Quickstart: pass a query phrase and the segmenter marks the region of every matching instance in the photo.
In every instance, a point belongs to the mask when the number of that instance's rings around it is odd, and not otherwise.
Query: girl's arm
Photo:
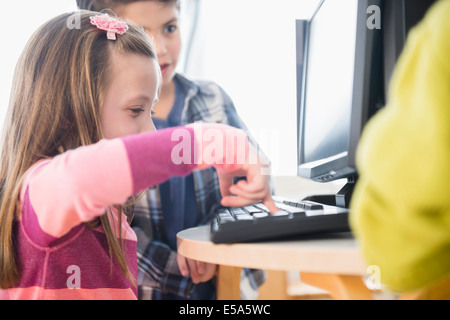
[[[103,214],[108,206],[124,203],[130,196],[144,188],[164,181],[171,175],[183,175],[193,169],[193,165],[185,165],[175,166],[170,159],[170,152],[173,143],[170,138],[171,130],[143,134],[111,140],[103,140],[95,144],[69,151],[50,160],[37,168],[30,178],[28,184],[30,202],[38,220],[40,228],[46,233],[54,237],[59,237],[65,234],[73,227],[83,222],[87,222]]]
[[[171,176],[184,176],[196,169],[202,169],[213,166],[228,177],[235,172],[240,175],[249,175],[250,180],[254,180],[257,185],[261,184],[260,178],[256,178],[259,166],[241,162],[248,159],[248,141],[244,146],[244,157],[242,158],[242,144],[232,142],[244,132],[222,125],[209,125],[195,124],[190,126],[173,128],[130,136],[112,140],[103,140],[98,143],[67,152],[52,159],[38,168],[26,182],[24,188],[28,188],[30,203],[36,215],[40,228],[49,235],[57,238],[67,233],[72,228],[80,223],[90,221],[103,214],[108,206],[124,203],[131,195],[167,180]],[[223,182],[223,188],[229,188],[229,180]],[[269,205],[273,204],[269,195]]]

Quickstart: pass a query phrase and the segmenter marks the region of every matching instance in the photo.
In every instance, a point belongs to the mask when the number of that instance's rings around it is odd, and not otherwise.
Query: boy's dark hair
[[[155,1],[163,3],[175,3],[179,7],[179,0],[76,0],[78,8],[81,9],[95,11],[101,11],[107,9],[115,10],[119,5],[124,5],[140,1]]]

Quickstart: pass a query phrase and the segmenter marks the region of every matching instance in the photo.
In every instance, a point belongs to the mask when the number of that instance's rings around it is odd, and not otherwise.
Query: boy
[[[138,236],[139,292],[140,299],[177,299],[181,298],[202,299],[215,299],[215,278],[216,266],[184,258],[176,253],[176,234],[181,230],[207,223],[219,204],[221,196],[217,176],[214,170],[206,170],[181,178],[174,178],[156,188],[150,190],[135,208],[135,214],[133,226]],[[239,118],[231,100],[221,88],[212,82],[192,81],[175,72],[181,48],[181,40],[178,20],[180,7],[179,0],[77,0],[78,8],[96,11],[111,9],[121,18],[128,19],[145,28],[148,34],[153,38],[163,78],[163,85],[158,102],[153,109],[155,113],[153,120],[157,129],[200,121],[214,123],[224,123],[246,130],[245,126]],[[241,284],[241,293],[244,298],[256,298],[255,293],[258,287],[264,280],[264,272],[256,270],[244,269]]]

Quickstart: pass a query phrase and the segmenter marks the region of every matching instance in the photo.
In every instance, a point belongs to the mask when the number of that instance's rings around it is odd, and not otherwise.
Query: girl
[[[211,168],[203,171],[198,171],[185,177],[174,177],[159,186],[148,191],[141,199],[135,209],[135,219],[132,224],[138,235],[138,256],[140,279],[140,298],[145,299],[174,299],[180,296],[195,299],[211,299],[215,297],[214,279],[208,281],[215,275],[216,265],[199,263],[176,254],[176,234],[183,229],[206,223],[216,209],[221,199],[218,180],[215,170]],[[217,84],[207,81],[193,81],[176,72],[181,46],[179,19],[179,0],[76,0],[80,9],[90,9],[97,11],[112,9],[121,17],[130,20],[144,28],[154,41],[163,80],[159,99],[154,108],[155,113],[154,122],[157,129],[183,125],[197,121],[222,123],[246,130],[245,126],[240,119],[230,98]],[[244,269],[242,281],[241,294],[243,298],[255,298],[255,292],[264,279],[264,275],[261,271]]]
[[[210,144],[218,142],[215,147],[223,148],[223,155],[234,154],[235,160],[239,159],[238,150],[227,142],[242,133],[223,125],[204,125],[198,124],[155,132],[151,118],[152,108],[158,97],[161,75],[150,39],[140,28],[107,16],[87,11],[71,14],[63,14],[43,25],[31,38],[18,62],[1,150],[0,199],[0,299],[137,299],[136,235],[128,224],[130,219],[127,200],[134,195],[173,176],[183,176],[194,170],[214,166],[219,173],[224,205],[240,205],[256,201],[254,194],[275,212],[275,207],[271,198],[267,177],[260,175],[261,165],[235,161],[229,164],[223,159],[213,158],[215,162],[195,150],[211,150]],[[219,134],[213,142],[203,141],[205,129]],[[247,181],[231,186],[233,175],[247,176]],[[182,142],[191,147],[178,154],[174,152]],[[255,150],[247,143],[245,154],[248,160]],[[76,28],[68,27],[73,20]],[[182,135],[185,140],[173,139]]]

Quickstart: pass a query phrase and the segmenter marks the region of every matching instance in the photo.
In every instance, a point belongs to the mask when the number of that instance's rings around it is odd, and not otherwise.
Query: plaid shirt
[[[138,236],[138,271],[139,299],[152,299],[155,289],[165,293],[169,293],[188,298],[194,286],[189,277],[184,277],[180,274],[176,260],[176,252],[171,250],[164,240],[164,223],[159,186],[148,190],[135,206],[132,226]],[[248,131],[240,119],[230,98],[219,86],[211,82],[190,81],[177,73],[177,78],[184,88],[186,93],[186,98],[182,115],[182,125],[198,121],[209,123],[224,123]],[[207,224],[220,203],[221,196],[219,186],[219,181],[214,169],[210,168],[206,170],[193,172],[196,200],[198,210],[196,218],[198,225]],[[255,299],[258,287],[265,281],[265,273],[261,270],[243,269],[241,279],[241,295],[243,299]]]

